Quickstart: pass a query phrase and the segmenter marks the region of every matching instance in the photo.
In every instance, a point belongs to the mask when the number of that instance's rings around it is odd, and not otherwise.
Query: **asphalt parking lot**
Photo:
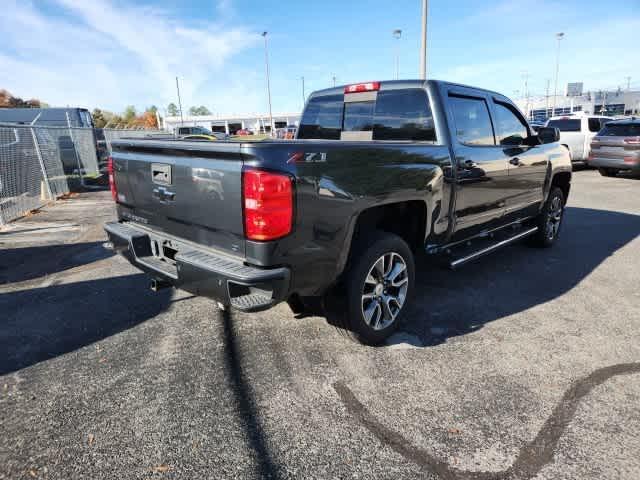
[[[640,479],[640,179],[600,177],[595,171],[578,171],[575,175],[560,242],[551,250],[536,250],[520,243],[452,273],[421,262],[415,306],[390,346],[370,349],[351,342],[321,317],[294,318],[286,304],[258,314],[219,312],[211,301],[177,291],[150,292],[148,278],[103,248],[102,222],[114,216],[109,192],[87,193],[61,202],[0,231],[0,478],[239,478]]]

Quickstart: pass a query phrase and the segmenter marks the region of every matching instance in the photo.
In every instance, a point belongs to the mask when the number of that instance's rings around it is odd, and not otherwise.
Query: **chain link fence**
[[[111,151],[111,141],[123,138],[147,138],[159,135],[167,135],[159,131],[135,130],[98,129],[75,127],[59,127],[0,123],[0,225],[5,224],[68,193],[71,186],[79,184],[83,186],[105,173],[107,158]]]
[[[69,183],[74,181],[83,184],[87,177],[96,177],[100,175],[93,129],[74,127],[52,127],[11,124],[0,124],[0,224],[5,224],[69,192]]]

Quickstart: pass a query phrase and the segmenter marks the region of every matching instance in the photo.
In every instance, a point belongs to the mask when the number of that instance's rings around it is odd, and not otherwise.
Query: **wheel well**
[[[571,172],[560,172],[555,174],[552,180],[551,187],[557,186],[562,190],[564,195],[565,203],[567,202],[570,189],[571,181]]]
[[[414,252],[423,246],[424,240],[427,216],[426,204],[422,201],[409,201],[373,207],[365,210],[359,214],[354,231],[352,245],[361,236],[373,230],[380,230],[393,233],[403,238]]]

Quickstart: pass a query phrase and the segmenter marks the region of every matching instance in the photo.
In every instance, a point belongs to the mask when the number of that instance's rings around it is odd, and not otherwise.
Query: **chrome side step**
[[[504,239],[486,247],[459,258],[454,259],[449,262],[449,268],[453,270],[467,263],[480,257],[495,251],[501,248],[531,235],[539,231],[537,226],[522,231],[511,237]]]

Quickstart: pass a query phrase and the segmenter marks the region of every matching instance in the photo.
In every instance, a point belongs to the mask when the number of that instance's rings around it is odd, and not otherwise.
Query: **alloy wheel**
[[[363,318],[368,326],[375,330],[383,330],[394,322],[405,302],[409,284],[409,280],[406,262],[402,256],[394,252],[390,252],[379,257],[370,269],[363,284],[361,302]]]

